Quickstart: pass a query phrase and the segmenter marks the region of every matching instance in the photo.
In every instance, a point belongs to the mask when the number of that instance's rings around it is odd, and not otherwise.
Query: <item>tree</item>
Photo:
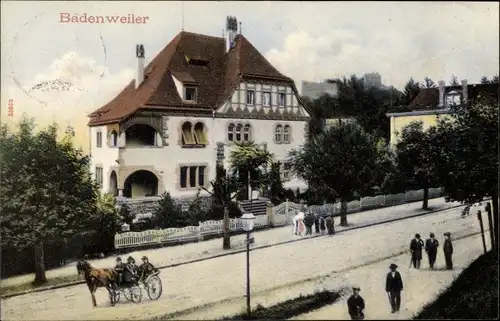
[[[283,184],[281,180],[280,169],[280,162],[273,162],[271,164],[269,172],[266,179],[270,190],[271,201],[276,204],[284,198],[285,190]]]
[[[429,77],[425,77],[424,80],[423,84],[423,88],[436,88],[437,86],[435,82],[430,78]]]
[[[407,186],[417,186],[424,189],[424,194],[422,208],[428,210],[428,191],[435,183],[435,172],[434,161],[432,155],[435,146],[430,145],[430,137],[428,133],[424,131],[422,122],[412,122],[403,128],[401,134],[400,139],[396,145],[397,163],[398,168]]]
[[[460,85],[458,81],[458,78],[454,75],[452,75],[450,82],[450,86],[458,86]]]
[[[97,229],[97,237],[101,245],[100,251],[107,252],[111,252],[114,248],[114,239],[115,235],[119,232],[121,228],[120,221],[120,217],[117,211],[115,197],[111,194],[105,194],[100,196],[98,200],[98,209],[96,217],[95,215],[95,220],[97,223],[96,231]]]
[[[46,129],[35,133],[35,120],[24,117],[21,121],[17,132],[10,132],[7,126],[3,125],[0,133],[1,153],[1,170],[2,183],[0,187],[1,235],[4,246],[14,247],[19,250],[34,247],[35,277],[34,284],[47,283],[45,271],[44,244],[59,242],[83,230],[89,223],[91,217],[97,210],[97,201],[98,190],[89,171],[89,157],[83,155],[82,151],[74,148],[70,139],[57,140],[57,125],[53,124]]]
[[[488,196],[492,198],[494,226],[498,227],[498,173],[499,169],[498,150],[498,116],[499,110],[497,98],[488,99],[484,96],[468,105],[458,106],[452,106],[450,117],[439,120],[437,126],[430,129],[433,139],[431,143],[436,151],[433,161],[437,167],[436,174],[444,190],[444,193],[448,200],[463,202],[469,204],[477,202]]]
[[[421,90],[420,83],[416,81],[412,78],[410,78],[408,82],[406,84],[404,88],[404,91],[401,98],[401,102],[404,106],[408,106],[412,100],[416,97]]]
[[[134,218],[135,220],[135,216],[136,215],[132,214],[130,207],[127,203],[124,203],[120,205],[119,215],[124,223],[129,224],[127,225],[132,225]]]
[[[243,142],[235,144],[237,148],[231,151],[230,156],[232,175],[237,177],[241,186],[243,187],[240,191],[239,199],[241,200],[248,199],[249,195],[249,186],[252,190],[261,187],[264,180],[264,174],[263,167],[269,165],[272,160],[272,154],[267,149],[259,148],[254,142]]]
[[[327,128],[324,133],[309,141],[299,148],[291,151],[290,156],[293,172],[299,177],[312,183],[309,188],[314,187],[313,192],[318,193],[328,198],[339,196],[341,200],[341,226],[347,226],[347,203],[355,194],[371,186],[374,179],[374,164],[377,164],[377,150],[376,141],[373,136],[367,133],[357,123],[343,123]]]
[[[200,196],[200,192],[201,190],[199,189],[196,195],[195,199],[193,199],[189,206],[188,210],[189,220],[189,224],[190,226],[194,226],[199,224],[199,222],[207,220],[207,211],[206,211],[202,208],[202,204]]]
[[[226,250],[231,248],[230,241],[229,217],[230,213],[230,209],[233,199],[237,197],[239,191],[244,188],[236,177],[226,175],[226,171],[222,166],[218,166],[216,171],[217,175],[215,180],[211,181],[212,191],[209,190],[203,187],[201,188],[210,194],[217,199],[222,204],[224,208],[223,229],[223,249]]]
[[[499,82],[499,77],[500,76],[496,75],[492,78],[491,83],[495,83],[498,84]]]
[[[154,215],[155,225],[161,228],[183,227],[189,225],[189,219],[182,212],[180,207],[174,202],[169,193],[163,193],[160,200],[158,202],[158,207]]]
[[[490,83],[490,82],[486,76],[481,77],[481,81],[480,79],[481,84],[486,84]]]

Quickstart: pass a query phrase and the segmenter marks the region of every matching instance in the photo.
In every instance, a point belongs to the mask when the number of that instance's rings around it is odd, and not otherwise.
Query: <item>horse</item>
[[[109,293],[111,303],[111,307],[115,305],[115,292],[117,288],[116,281],[118,276],[117,272],[112,269],[97,269],[93,267],[86,261],[81,261],[79,260],[76,265],[78,274],[82,275],[84,276],[92,298],[93,307],[96,308],[97,305],[95,295],[96,290],[100,287],[106,287]]]

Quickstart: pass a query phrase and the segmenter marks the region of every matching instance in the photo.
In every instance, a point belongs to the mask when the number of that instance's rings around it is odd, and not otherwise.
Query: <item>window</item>
[[[241,136],[242,126],[243,125],[239,124],[237,125],[236,126],[236,135],[235,140],[239,142],[241,141]]]
[[[275,129],[275,139],[276,143],[281,143],[282,139],[282,135],[283,129],[281,125],[277,125]]]
[[[254,105],[255,99],[255,92],[251,90],[248,90],[247,93],[246,97],[246,101],[247,105]]]
[[[263,106],[270,106],[271,104],[271,93],[269,92],[263,92],[262,101]]]
[[[193,145],[196,143],[194,138],[192,129],[192,124],[189,122],[185,122],[182,126],[182,145]]]
[[[286,94],[284,93],[279,93],[279,97],[278,95],[279,101],[279,106],[282,107],[286,106]]]
[[[234,124],[229,124],[228,127],[228,140],[230,141],[234,141],[235,132],[235,128]]]
[[[103,184],[103,168],[98,166],[96,166],[95,171],[95,176],[96,182],[101,188]]]
[[[205,170],[206,166],[201,166],[199,167],[198,168],[198,185],[201,186],[205,186]]]
[[[456,105],[460,105],[460,94],[456,91],[452,91],[446,95],[446,105],[449,106]]]
[[[286,161],[279,164],[282,166],[280,166],[281,180],[284,182],[291,180],[291,163]]]
[[[187,186],[187,177],[188,167],[181,167],[180,170],[180,182],[181,188],[186,188]]]
[[[251,126],[250,124],[246,124],[244,127],[243,132],[243,140],[248,142],[249,140],[250,142],[251,132]]]
[[[117,145],[117,136],[118,138],[117,132],[113,130],[111,133],[110,140],[110,146],[112,147],[116,147]]]
[[[195,124],[194,128],[194,132],[197,144],[206,145],[208,144],[208,142],[204,128],[204,124],[200,122],[199,122]]]
[[[206,166],[180,166],[180,188],[197,188],[205,185]]]
[[[102,146],[102,131],[101,133],[100,131],[96,133],[96,144],[97,148],[101,148]]]
[[[185,100],[190,101],[196,101],[197,91],[195,87],[185,87]]]
[[[285,125],[283,131],[283,143],[290,143],[290,127],[289,125]]]

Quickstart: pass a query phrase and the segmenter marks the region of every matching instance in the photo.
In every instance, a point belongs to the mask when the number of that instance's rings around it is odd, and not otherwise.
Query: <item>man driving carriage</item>
[[[145,277],[157,271],[157,270],[149,261],[147,256],[143,256],[142,259],[143,263],[139,266],[138,270],[138,274],[139,274],[141,280]]]
[[[127,264],[123,264],[121,259],[119,256],[117,259],[117,265],[115,266],[115,270],[118,274],[118,285],[122,284],[123,283],[128,284],[132,283],[136,278],[137,280],[137,271],[138,267],[135,263],[135,259],[131,256],[129,256],[127,260]]]

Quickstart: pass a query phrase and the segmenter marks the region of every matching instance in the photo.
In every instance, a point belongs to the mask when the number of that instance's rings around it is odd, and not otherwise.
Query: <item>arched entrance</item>
[[[153,173],[149,171],[145,170],[140,170],[135,172],[128,176],[124,183],[124,187],[123,194],[124,197],[132,198],[152,196],[158,196],[158,180],[157,176]]]
[[[118,181],[117,179],[117,175],[115,171],[112,171],[110,175],[110,183],[109,192],[114,196],[118,196],[118,190],[117,185]]]

